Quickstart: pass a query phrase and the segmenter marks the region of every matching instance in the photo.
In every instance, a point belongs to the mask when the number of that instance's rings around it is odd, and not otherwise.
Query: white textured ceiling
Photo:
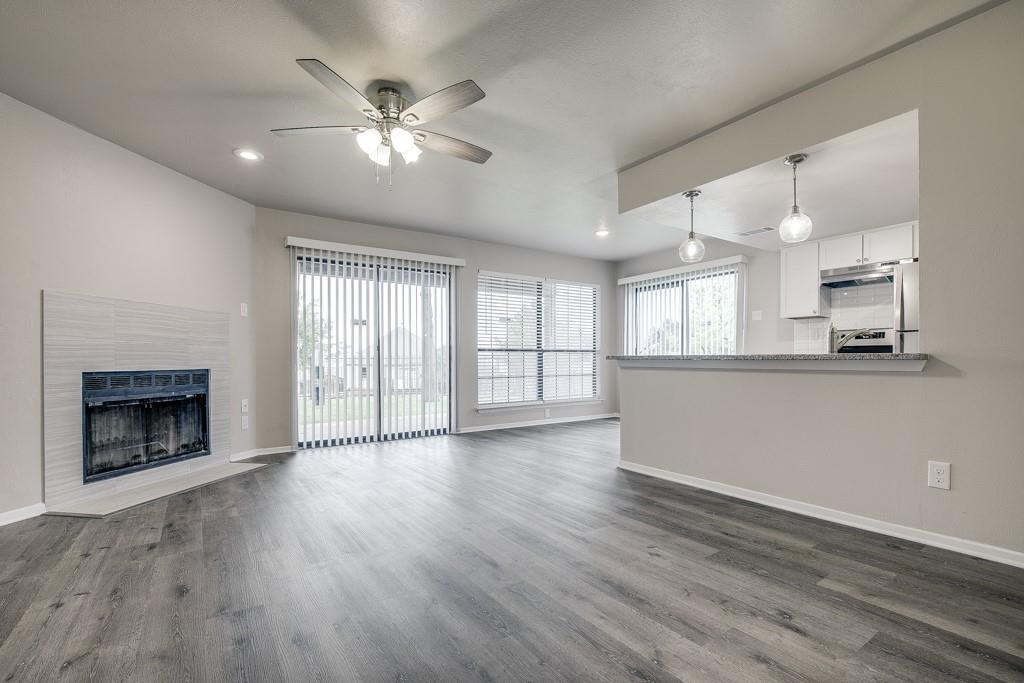
[[[397,1],[255,0],[188,1],[134,0],[3,0],[0,4],[0,91],[118,144],[257,205],[445,233],[607,259],[619,259],[673,245],[680,231],[636,217],[616,215],[616,170],[983,4],[982,0],[712,0],[697,2],[418,0]],[[403,80],[417,97],[470,77],[488,94],[482,101],[428,127],[492,149],[494,156],[484,167],[428,153],[412,168],[397,167],[393,187],[375,185],[373,169],[348,138],[277,139],[267,132],[274,127],[358,122],[360,118],[293,63],[301,57],[318,57],[360,89],[378,79]],[[232,148],[254,146],[267,156],[264,163],[245,165],[231,155]],[[592,232],[604,220],[613,236],[601,241]]]
[[[913,111],[801,150],[809,156],[798,168],[798,200],[802,209],[813,221],[812,240],[910,221],[918,219],[919,175],[918,112]],[[777,231],[778,224],[789,211],[792,201],[792,170],[778,159],[711,182],[701,187],[702,195],[695,200],[695,233],[769,250],[779,250],[781,243]],[[689,230],[689,198],[674,195],[633,210],[629,215],[684,230]],[[742,237],[736,234],[769,225],[776,230],[751,237]]]

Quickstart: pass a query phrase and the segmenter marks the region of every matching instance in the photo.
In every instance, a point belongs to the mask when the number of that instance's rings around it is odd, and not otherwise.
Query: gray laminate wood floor
[[[619,425],[601,421],[299,453],[272,466],[102,519],[43,517],[0,528],[0,681],[207,681],[406,680],[667,681],[1024,680],[1024,571],[789,514],[615,469]]]

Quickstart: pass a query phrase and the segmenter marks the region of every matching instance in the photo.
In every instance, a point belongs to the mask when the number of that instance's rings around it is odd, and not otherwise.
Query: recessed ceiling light
[[[595,231],[595,235],[600,238],[604,238],[610,235],[610,230],[606,226],[602,225]]]
[[[234,155],[237,157],[247,161],[259,161],[264,159],[264,156],[259,152],[252,149],[244,148],[238,148],[233,150]]]

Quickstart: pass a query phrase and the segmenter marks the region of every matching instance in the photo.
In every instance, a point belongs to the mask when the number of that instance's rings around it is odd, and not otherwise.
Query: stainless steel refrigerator
[[[919,263],[915,261],[896,264],[893,273],[894,290],[893,294],[894,312],[894,326],[895,336],[892,350],[896,353],[920,353],[919,271]]]

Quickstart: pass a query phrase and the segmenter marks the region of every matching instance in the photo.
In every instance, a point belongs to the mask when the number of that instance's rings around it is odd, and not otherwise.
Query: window
[[[478,405],[495,406],[598,398],[598,322],[599,288],[594,285],[494,273],[480,272],[477,299],[478,375]]]
[[[742,345],[743,302],[745,258],[736,257],[622,280],[619,285],[625,285],[625,355],[715,355],[736,354]]]

